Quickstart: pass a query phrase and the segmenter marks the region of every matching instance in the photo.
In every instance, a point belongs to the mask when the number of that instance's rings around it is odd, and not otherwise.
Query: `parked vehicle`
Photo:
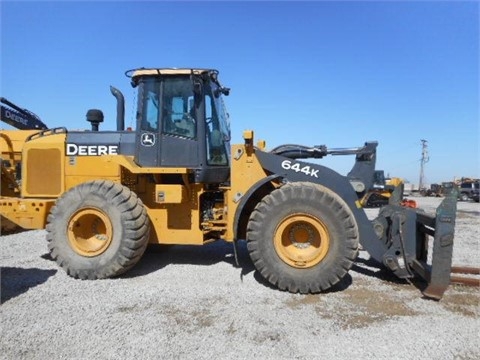
[[[477,188],[476,190],[474,190],[471,199],[472,197],[472,200],[478,203],[480,200],[480,192]]]
[[[480,180],[476,179],[463,179],[460,184],[459,187],[459,200],[463,201],[467,201],[470,199],[474,199],[474,195],[476,194],[478,200],[478,195],[480,187]]]

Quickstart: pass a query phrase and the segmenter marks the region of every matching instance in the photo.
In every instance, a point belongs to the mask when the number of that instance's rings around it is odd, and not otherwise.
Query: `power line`
[[[422,147],[422,154],[420,170],[419,189],[420,190],[424,189],[425,176],[424,175],[424,165],[429,161],[429,157],[427,147],[427,140],[423,139],[421,139]]]

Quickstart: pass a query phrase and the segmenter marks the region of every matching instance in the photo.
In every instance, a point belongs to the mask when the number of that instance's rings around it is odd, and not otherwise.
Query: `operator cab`
[[[128,71],[126,75],[132,78],[132,86],[138,87],[137,123],[135,161],[138,165],[145,167],[165,167],[188,168],[193,170],[196,183],[221,183],[229,180],[230,143],[230,130],[228,116],[221,95],[228,95],[229,89],[222,87],[218,80],[218,71],[209,69],[150,69],[142,68]]]

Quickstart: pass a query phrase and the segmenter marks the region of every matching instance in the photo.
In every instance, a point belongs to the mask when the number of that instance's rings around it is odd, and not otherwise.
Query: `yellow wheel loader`
[[[359,244],[378,262],[402,278],[422,277],[428,282],[424,295],[439,300],[449,284],[456,208],[456,195],[445,198],[434,216],[420,210],[402,207],[399,200],[383,207],[376,219],[370,221],[361,205],[361,198],[373,188],[377,142],[368,142],[359,147],[330,149],[325,146],[282,145],[267,152],[264,142],[254,143],[253,131],[244,131],[242,144],[230,146],[229,118],[222,98],[230,93],[218,80],[218,71],[210,69],[140,68],[125,73],[138,91],[136,131],[124,130],[124,96],[112,86],[111,90],[117,101],[117,131],[98,131],[104,114],[98,109],[88,110],[87,117],[92,129],[88,131],[70,131],[65,128],[4,131],[0,133],[2,180],[0,212],[3,218],[26,229],[46,229],[48,245],[52,258],[71,276],[82,279],[98,279],[117,276],[127,271],[139,261],[148,244],[204,244],[217,240],[232,242],[236,254],[236,241],[246,240],[248,252],[258,272],[277,288],[295,293],[318,293],[331,288],[347,274],[358,254]],[[309,158],[321,158],[328,155],[355,155],[355,164],[346,177],[318,163],[305,162]],[[433,239],[433,260],[427,264],[428,240]]]
[[[403,179],[396,177],[385,179],[384,175],[384,171],[380,170],[375,170],[375,179],[373,188],[369,191],[362,197],[361,202],[362,207],[366,208],[370,208],[381,207],[388,204],[392,195],[394,190],[398,187],[401,192],[401,196],[403,197],[404,182]]]

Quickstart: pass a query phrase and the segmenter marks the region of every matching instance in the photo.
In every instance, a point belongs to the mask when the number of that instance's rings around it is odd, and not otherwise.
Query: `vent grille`
[[[62,170],[61,163],[62,155],[60,149],[31,149],[27,151],[27,161],[26,174],[24,174],[24,182],[26,179],[26,191],[31,195],[58,196],[61,192],[61,168]]]

